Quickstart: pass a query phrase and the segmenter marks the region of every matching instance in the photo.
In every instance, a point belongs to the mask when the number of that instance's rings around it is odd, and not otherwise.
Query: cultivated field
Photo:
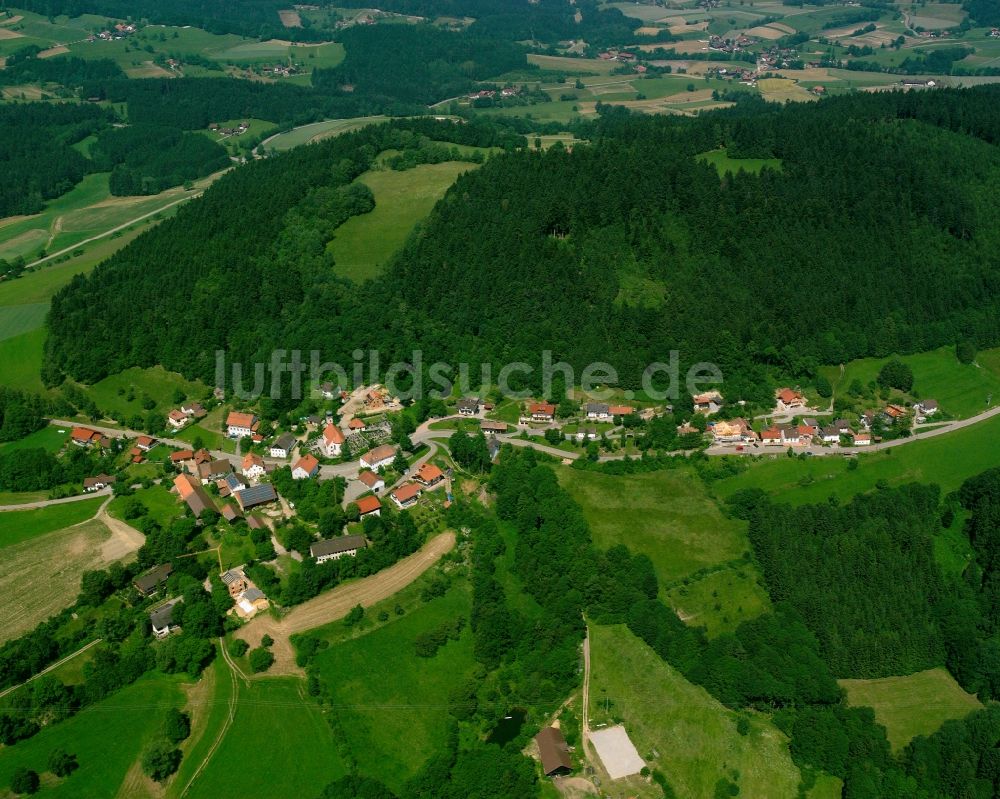
[[[270,671],[274,674],[293,674],[298,672],[289,638],[293,634],[307,631],[343,617],[357,604],[368,607],[394,594],[415,580],[455,545],[455,535],[447,531],[430,540],[417,552],[372,576],[343,584],[294,608],[279,621],[269,615],[258,616],[234,634],[256,647],[264,635],[268,633],[274,641],[275,662]]]
[[[446,162],[438,164],[426,164],[404,171],[387,170],[366,172],[356,180],[369,186],[375,197],[376,206],[370,213],[353,217],[338,228],[328,248],[335,260],[337,273],[359,283],[376,276],[394,254],[401,248],[416,225],[429,214],[431,210],[459,175],[475,168],[474,164],[463,162]]]
[[[872,707],[875,712],[876,721],[884,726],[893,749],[898,751],[917,735],[932,735],[946,720],[963,718],[983,706],[976,697],[964,691],[945,668],[937,668],[906,676],[867,680],[838,680],[839,684],[845,689],[849,704]]]
[[[622,722],[641,756],[665,776],[678,797],[711,797],[720,778],[732,779],[735,772],[741,795],[763,799],[782,799],[795,795],[801,777],[788,752],[788,739],[761,715],[748,714],[752,726],[748,735],[742,737],[736,729],[738,714],[725,708],[700,687],[693,685],[623,626],[589,626],[592,670],[590,693],[590,728]],[[659,797],[663,793],[637,776],[608,786],[614,796]]]

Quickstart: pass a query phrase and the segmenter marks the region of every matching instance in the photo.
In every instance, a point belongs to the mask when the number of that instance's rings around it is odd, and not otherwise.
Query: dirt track
[[[392,595],[413,582],[455,545],[455,534],[449,531],[438,535],[413,554],[375,575],[342,585],[295,608],[279,621],[268,615],[258,616],[233,635],[246,641],[253,647],[258,647],[264,634],[270,635],[274,642],[271,649],[276,659],[268,675],[301,673],[294,661],[294,650],[289,639],[290,635],[312,629],[343,617],[357,604],[368,607]]]

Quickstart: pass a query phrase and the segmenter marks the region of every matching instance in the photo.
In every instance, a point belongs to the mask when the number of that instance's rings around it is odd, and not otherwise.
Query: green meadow
[[[132,499],[138,500],[146,508],[148,515],[166,529],[172,521],[182,514],[180,502],[177,495],[170,492],[169,487],[170,483],[166,481],[162,484],[154,485],[149,488],[136,490],[130,497],[116,497],[109,503],[108,510],[109,515],[129,523],[134,523],[125,518],[124,509]]]
[[[724,707],[706,691],[687,680],[623,625],[607,626],[590,625],[591,670],[590,717],[592,729],[604,724],[622,723],[639,753],[651,767],[662,772],[678,797],[711,797],[720,778],[735,779],[742,797],[795,797],[801,777],[788,752],[788,739],[762,715],[749,712],[750,732],[744,736],[736,732],[739,714]],[[662,797],[659,788],[638,777],[615,783],[615,796]]]
[[[466,628],[458,641],[449,641],[431,659],[416,656],[413,645],[415,637],[461,615],[468,619],[471,599],[468,586],[464,582],[453,586],[447,593],[400,616],[391,613],[389,623],[362,636],[335,644],[316,656],[315,665],[334,698],[337,727],[345,731],[345,742],[361,772],[378,778],[396,790],[444,745],[450,722],[447,705],[451,690],[474,670],[471,632]]]
[[[75,525],[90,519],[95,515],[100,505],[104,500],[103,496],[37,509],[12,511],[0,513],[0,548],[11,546],[51,532]]]
[[[268,142],[267,148],[283,151],[305,144],[321,140],[338,134],[350,132],[370,124],[389,120],[384,116],[370,116],[357,118],[328,120],[301,126],[277,135]]]
[[[36,796],[72,799],[135,796],[126,783],[127,776],[147,744],[158,734],[168,708],[183,706],[184,700],[178,678],[152,673],[65,721],[47,727],[30,739],[4,749],[0,761],[0,784],[6,788],[15,769],[21,767],[33,769],[42,776],[42,787]],[[46,771],[49,753],[57,747],[76,754],[79,767],[70,777],[60,779]]]
[[[203,397],[208,390],[204,385],[187,379],[180,375],[157,366],[148,368],[134,367],[103,379],[89,387],[88,392],[101,410],[128,415],[137,414],[143,415],[147,412],[143,405],[145,401],[152,400],[159,411],[164,412],[174,407],[173,396],[175,391],[180,390],[192,399]]]
[[[405,171],[385,170],[365,172],[357,181],[369,186],[375,197],[375,208],[369,213],[351,218],[338,228],[328,248],[334,257],[338,273],[357,282],[362,282],[377,275],[381,269],[402,246],[417,224],[428,215],[435,204],[445,193],[460,174],[474,168],[473,164],[462,162],[446,162],[438,164],[425,164]]]
[[[866,680],[857,679],[837,681],[845,689],[849,705],[872,707],[876,721],[886,728],[889,741],[894,750],[899,750],[917,736],[933,734],[946,720],[963,718],[983,706],[977,697],[964,691],[945,668],[937,668],[910,675]]]
[[[755,174],[759,173],[765,168],[781,171],[782,163],[780,159],[772,158],[768,159],[752,158],[731,158],[724,147],[697,155],[697,159],[706,162],[715,167],[721,178],[728,173],[737,174],[742,171]]]
[[[65,444],[69,435],[69,430],[63,427],[49,425],[16,441],[0,443],[0,452],[7,452],[20,450],[41,448],[53,453],[58,452]]]

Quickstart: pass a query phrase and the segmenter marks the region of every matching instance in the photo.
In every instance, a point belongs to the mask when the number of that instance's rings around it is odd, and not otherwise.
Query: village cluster
[[[110,29],[102,30],[88,37],[88,42],[93,42],[99,40],[105,41],[120,40],[132,35],[137,32],[138,28],[135,24],[118,22]]]

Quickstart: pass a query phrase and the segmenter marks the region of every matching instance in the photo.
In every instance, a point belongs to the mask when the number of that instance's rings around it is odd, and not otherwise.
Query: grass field
[[[41,381],[39,372],[42,360],[46,331],[42,328],[0,341],[0,361],[3,365],[3,384],[9,387],[22,389],[38,393],[44,392],[45,388]]]
[[[300,145],[322,140],[329,137],[359,129],[364,126],[388,120],[386,116],[370,116],[355,118],[330,120],[301,126],[277,135],[271,139],[267,145],[267,150],[274,149],[280,151],[284,151]]]
[[[40,327],[44,324],[45,317],[50,303],[42,302],[29,304],[0,307],[0,341],[18,336]]]
[[[453,587],[447,593],[400,617],[392,616],[388,624],[358,638],[334,645],[317,656],[315,663],[338,703],[338,726],[349,733],[346,741],[362,772],[378,778],[396,789],[444,744],[449,722],[446,704],[450,691],[474,669],[471,633],[466,629],[459,640],[449,642],[432,658],[418,658],[412,649],[415,636],[458,616],[468,617],[471,593],[463,583]]]
[[[754,462],[741,474],[719,480],[713,484],[713,492],[724,499],[741,488],[760,488],[779,499],[794,504],[822,502],[832,495],[844,500],[872,489],[877,480],[886,479],[892,486],[914,481],[939,484],[945,493],[957,489],[965,479],[1000,464],[1000,451],[996,446],[1000,431],[1000,416],[932,439],[914,441],[893,449],[858,456],[858,469],[848,469],[848,459],[836,457],[792,458],[780,457]]]
[[[987,350],[979,353],[974,364],[962,364],[956,359],[953,347],[943,347],[929,352],[877,359],[871,358],[852,361],[846,364],[842,375],[838,366],[822,367],[820,371],[830,380],[836,392],[844,394],[855,378],[866,386],[875,380],[882,366],[891,359],[897,359],[910,366],[915,377],[911,396],[936,399],[942,410],[957,418],[965,418],[986,410],[988,395],[1000,401],[1000,349]]]
[[[670,604],[687,623],[697,626],[704,626],[710,636],[733,631],[743,621],[761,615],[771,609],[770,600],[765,589],[759,584],[757,568],[750,564],[727,567],[684,585],[675,585],[666,592]]]
[[[447,162],[439,164],[425,164],[402,172],[390,170],[366,172],[357,180],[368,185],[375,197],[376,206],[370,213],[353,217],[338,228],[329,248],[335,259],[338,273],[359,283],[375,276],[391,257],[401,248],[416,225],[429,214],[433,207],[460,174],[474,168],[473,164],[462,162]]]
[[[168,709],[184,704],[178,678],[154,673],[146,676],[101,702],[64,721],[44,729],[37,735],[12,747],[5,747],[0,762],[0,784],[6,789],[15,768],[22,766],[36,770],[42,777],[42,788],[36,796],[97,799],[117,796],[126,776],[148,742],[158,733]],[[47,771],[47,759],[54,748],[62,748],[77,755],[79,769],[68,778],[60,780]]]
[[[751,730],[743,737],[735,730],[738,714],[725,708],[700,687],[693,685],[623,626],[589,626],[592,669],[590,696],[591,727],[604,723],[622,722],[642,758],[665,775],[678,797],[711,797],[719,778],[732,779],[737,771],[740,796],[779,799],[795,796],[800,776],[788,753],[787,738],[763,716],[750,714]],[[603,786],[614,796],[662,796],[659,789],[636,777]]]
[[[931,735],[947,720],[960,719],[983,706],[976,697],[964,691],[945,668],[937,668],[906,676],[866,680],[838,680],[839,684],[846,690],[849,705],[873,707],[877,721],[886,728],[890,744],[894,750],[899,750],[917,735]]]
[[[176,494],[171,494],[166,484],[154,485],[147,489],[139,489],[130,497],[116,497],[109,503],[108,512],[111,516],[127,521],[122,514],[125,506],[133,497],[141,502],[146,508],[150,517],[155,520],[165,529],[169,527],[171,522],[182,514],[182,506]]]
[[[66,442],[69,435],[69,429],[48,425],[23,438],[10,442],[0,443],[0,452],[6,452],[36,448],[41,448],[53,453],[58,452]]]
[[[103,496],[39,509],[0,513],[0,548],[4,548],[30,540],[42,535],[74,525],[92,518],[103,501]]]
[[[106,378],[89,387],[88,392],[102,411],[144,415],[147,411],[143,407],[144,400],[148,398],[154,401],[158,410],[162,412],[174,407],[172,398],[175,390],[181,390],[192,398],[202,398],[208,390],[203,384],[190,381],[176,373],[169,372],[161,367],[144,368],[134,367]]]
[[[697,159],[708,163],[715,167],[721,178],[728,172],[736,174],[742,171],[755,174],[759,174],[765,167],[779,171],[783,168],[780,159],[750,159],[730,158],[726,150],[721,148],[697,155]]]
[[[235,788],[241,796],[311,797],[327,783],[343,775],[346,770],[338,755],[336,743],[318,705],[305,694],[303,681],[298,678],[267,678],[239,686],[235,717],[218,748],[185,796],[191,799],[211,799],[233,795]],[[192,751],[192,761],[203,759],[206,748],[200,741]],[[209,720],[209,731],[218,730],[218,712],[213,705]],[[229,678],[220,676],[216,685],[221,685]],[[212,701],[222,703],[217,697]]]

